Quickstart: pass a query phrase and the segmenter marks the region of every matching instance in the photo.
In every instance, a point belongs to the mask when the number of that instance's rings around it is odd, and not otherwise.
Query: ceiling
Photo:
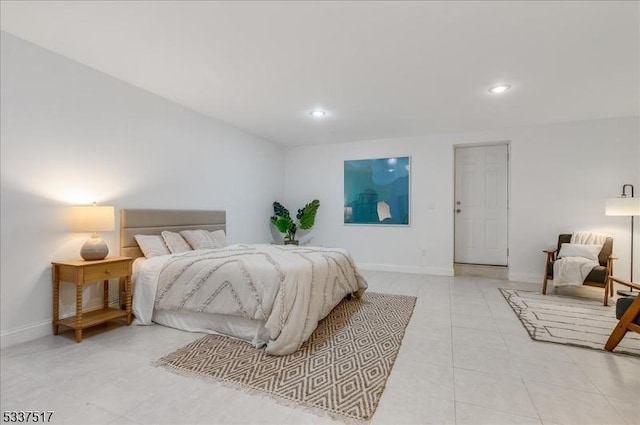
[[[329,143],[498,128],[600,118],[639,115],[640,82],[640,13],[637,1],[508,2],[504,1],[437,2],[396,1],[310,2],[104,1],[42,1],[16,2],[3,0],[0,4],[1,29],[153,93],[277,143],[288,145]],[[487,94],[490,85],[506,81],[514,87],[501,96]],[[308,116],[314,106],[329,111],[321,121]]]

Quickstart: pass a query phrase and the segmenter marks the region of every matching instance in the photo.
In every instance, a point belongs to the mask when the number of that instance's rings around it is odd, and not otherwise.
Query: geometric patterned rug
[[[619,320],[615,318],[615,301],[608,306],[603,306],[602,301],[575,297],[568,297],[557,295],[543,295],[539,292],[508,289],[499,289],[520,320],[532,339],[536,340],[603,350],[606,342]],[[633,332],[628,332],[612,353],[622,353],[640,356],[640,334]]]
[[[361,299],[344,300],[321,322],[311,336],[297,352],[283,356],[266,355],[264,349],[258,349],[245,342],[217,335],[207,335],[160,359],[156,364],[181,374],[211,378],[238,387],[267,394],[277,399],[303,405],[311,411],[318,410],[337,419],[349,419],[356,422],[369,420],[373,416],[396,358],[416,301],[415,297],[366,292]]]

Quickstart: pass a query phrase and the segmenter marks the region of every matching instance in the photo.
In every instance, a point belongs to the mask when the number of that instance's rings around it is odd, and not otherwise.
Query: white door
[[[507,229],[508,145],[495,145],[491,146],[455,147],[455,203],[454,207],[455,223],[455,243],[454,262],[459,263],[507,266]]]

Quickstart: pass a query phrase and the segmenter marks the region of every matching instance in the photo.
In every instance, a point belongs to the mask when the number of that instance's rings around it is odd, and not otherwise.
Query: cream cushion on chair
[[[599,260],[598,256],[602,248],[602,245],[590,245],[571,243],[562,243],[557,258],[572,257],[581,257],[589,259],[598,262]]]

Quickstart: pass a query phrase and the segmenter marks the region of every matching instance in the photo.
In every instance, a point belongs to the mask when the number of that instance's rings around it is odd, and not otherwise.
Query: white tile
[[[599,393],[596,387],[585,373],[573,363],[548,361],[544,363],[534,360],[519,358],[514,358],[513,363],[525,382],[525,384],[537,382],[569,389],[574,388],[594,393]]]
[[[507,347],[513,358],[534,363],[542,364],[563,362],[570,363],[574,363],[572,359],[567,353],[565,345],[532,340],[527,333],[526,335],[503,334],[503,339]]]
[[[52,389],[48,388],[36,396],[26,405],[17,410],[28,410],[49,411],[53,412],[50,423],[55,424],[88,424],[86,423],[105,424],[117,419],[117,415],[92,405],[86,401]],[[3,410],[6,409],[3,405]]]
[[[507,351],[507,345],[506,345],[502,335],[497,329],[493,331],[481,330],[457,327],[453,327],[452,331],[453,339],[454,349],[467,349],[471,350],[483,348],[492,349],[499,349]]]
[[[408,336],[403,341],[395,363],[409,362],[414,363],[418,361],[434,366],[443,367],[453,367],[453,351],[452,344],[449,340],[440,341],[427,338],[412,337]]]
[[[640,401],[640,366],[630,365],[629,366],[600,368],[595,367],[583,369],[583,372],[588,376],[602,394],[614,397],[624,397],[628,395],[634,396]]]
[[[141,425],[140,423],[124,416],[120,416],[113,421],[108,423],[108,425]]]
[[[319,418],[317,414],[313,414],[309,412],[303,408],[292,408],[290,413],[282,424],[283,425],[315,425]]]
[[[477,330],[490,331],[496,332],[500,330],[499,329],[493,317],[488,317],[483,316],[481,317],[470,314],[465,314],[456,312],[451,315],[452,322],[452,326],[458,328],[464,328]]]
[[[63,422],[67,424],[76,424],[83,425],[90,424],[94,425],[105,424],[111,424],[121,418],[120,416],[112,412],[89,403],[80,408],[73,414],[72,414]]]
[[[371,425],[436,424],[455,424],[455,409],[453,401],[440,398],[429,397],[413,391],[403,390],[399,390],[393,391],[385,392],[375,413],[371,421]]]
[[[530,337],[527,331],[524,327],[519,320],[515,321],[510,318],[497,317],[494,313],[494,320],[498,328],[506,342],[509,338],[516,337]]]
[[[640,404],[638,401],[638,397],[634,395],[627,395],[621,398],[606,396],[607,400],[612,404],[617,411],[623,418],[626,422],[627,425],[636,425],[640,423]]]
[[[537,414],[524,384],[521,378],[498,374],[493,374],[460,369],[454,369],[455,381],[455,400],[482,407],[534,418],[537,418]]]
[[[567,354],[577,365],[583,369],[600,368],[606,368],[613,371],[618,370],[629,370],[629,368],[640,368],[640,364],[632,360],[640,359],[640,357],[635,357],[603,351],[590,349],[577,349],[573,347],[569,347],[565,350]]]
[[[512,361],[511,357],[506,349],[482,348],[465,346],[467,347],[454,347],[453,366],[458,368],[496,374],[505,374],[517,377],[521,375],[515,367]]]
[[[493,409],[489,409],[482,407],[456,401],[455,405],[456,413],[456,424],[459,425],[542,425],[540,419],[517,415]]]
[[[454,400],[454,377],[453,368],[434,365],[427,362],[418,361],[407,361],[397,362],[393,369],[391,374],[388,379],[385,391],[391,391],[397,389],[412,391],[427,396],[449,400]]]
[[[3,376],[0,382],[0,403],[3,410],[37,410],[37,407],[33,405],[33,400],[38,398],[48,388],[33,378],[14,373],[7,376]]]
[[[170,387],[176,378],[174,374],[169,373],[163,369],[147,365],[141,367],[124,377],[120,376],[118,379],[87,393],[85,397],[88,401],[100,407],[106,408],[122,415],[126,414],[135,407],[153,397],[157,388],[163,388]]]
[[[525,382],[527,388],[538,413],[544,422],[552,422],[567,425],[582,425],[621,424],[625,423],[623,418],[608,400],[601,394],[536,382]]]

